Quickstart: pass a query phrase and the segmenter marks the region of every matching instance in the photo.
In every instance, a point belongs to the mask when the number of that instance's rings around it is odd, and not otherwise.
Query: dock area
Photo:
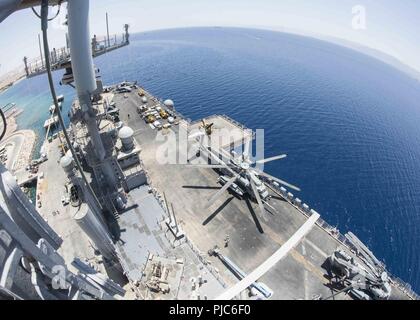
[[[19,185],[24,185],[37,179],[37,175],[25,169],[31,163],[33,150],[36,142],[36,135],[34,131],[30,130],[20,130],[10,134],[4,139],[0,145],[0,149],[2,150],[2,161],[8,170],[12,172],[16,178]]]
[[[206,252],[216,246],[222,249],[223,254],[233,261],[246,273],[250,273],[276,252],[310,217],[284,197],[273,191],[268,201],[273,210],[266,210],[266,215],[261,219],[257,213],[257,204],[252,201],[241,200],[226,192],[209,209],[205,209],[207,200],[221,187],[217,181],[219,176],[214,170],[187,167],[181,164],[160,164],[155,155],[162,146],[162,139],[157,138],[162,132],[152,127],[137,115],[137,106],[142,105],[141,97],[133,92],[128,94],[116,94],[113,99],[120,112],[120,119],[134,130],[135,139],[142,149],[140,157],[148,176],[150,185],[160,193],[166,195],[168,202],[172,203],[177,213],[177,219],[179,224],[191,240],[198,247],[200,252]],[[330,296],[337,290],[332,282],[325,265],[328,257],[343,244],[320,224],[316,224],[297,245],[280,261],[271,267],[259,281],[269,285],[273,292],[272,299],[313,299]],[[228,287],[234,285],[238,281],[218,258],[207,256],[208,263],[218,271]],[[229,126],[238,127],[236,123],[232,122],[226,117],[215,116],[210,119],[221,127]],[[190,125],[182,118],[178,125],[173,125],[167,130],[179,137],[182,128]],[[408,299],[398,287],[393,287],[392,299]],[[168,151],[176,153],[175,158],[179,157],[188,158],[181,149]],[[147,92],[148,104],[152,106],[159,102]],[[334,299],[352,299],[348,294],[340,293]],[[226,236],[230,237],[229,245],[225,248],[224,243]],[[342,248],[353,255],[347,247]],[[246,136],[245,128],[242,136]]]
[[[44,129],[48,130],[51,126],[52,127],[56,126],[59,122],[58,116],[51,116],[51,117],[46,120],[45,119],[44,126],[43,124]]]

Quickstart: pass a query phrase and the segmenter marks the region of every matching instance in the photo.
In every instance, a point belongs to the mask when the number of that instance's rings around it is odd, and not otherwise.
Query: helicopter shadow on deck
[[[205,226],[213,220],[228,204],[232,201],[234,197],[230,197],[220,206],[207,218],[206,219],[202,224],[204,226]]]
[[[196,186],[184,185],[186,186],[182,186],[182,188],[189,189],[194,189],[211,190],[218,190],[221,188],[219,187],[203,186]]]
[[[259,232],[263,235],[264,231],[255,212],[253,208],[250,200],[248,196],[245,196],[242,198],[231,192],[231,196],[221,205],[207,218],[203,221],[202,225],[205,226],[211,222],[227,205],[235,198],[245,201],[249,210],[251,214],[251,216]],[[193,186],[183,186],[183,188],[200,189],[220,189],[219,187]],[[269,213],[273,215],[272,211]]]
[[[284,202],[287,202],[284,198],[279,196],[271,195],[270,198]]]
[[[237,194],[228,190],[230,197],[221,205],[207,218],[203,221],[202,225],[205,226],[213,220],[231,201],[235,198],[241,201],[243,200],[245,201],[253,219],[258,231],[263,235],[264,231],[254,210],[252,206],[251,201],[248,195],[240,196]],[[219,190],[223,187],[203,186],[184,185],[182,188],[190,189],[207,190]],[[218,169],[213,169],[219,176],[223,173]],[[272,215],[274,215],[267,207],[266,210]]]
[[[255,212],[253,208],[250,200],[248,196],[245,196],[244,199],[250,212],[256,226],[259,232],[262,234],[264,233],[264,231]]]
[[[264,231],[255,212],[253,208],[250,200],[248,196],[244,196],[243,199],[240,198],[235,194],[230,197],[220,206],[202,223],[204,227],[205,226],[213,220],[234,198],[240,199],[245,201],[250,213],[253,220],[258,230],[261,234],[264,234]]]

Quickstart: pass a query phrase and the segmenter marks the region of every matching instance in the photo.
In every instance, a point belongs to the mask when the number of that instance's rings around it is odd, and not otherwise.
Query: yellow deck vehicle
[[[160,115],[162,119],[167,119],[169,115],[168,114],[165,110],[161,109],[159,112],[159,116]]]
[[[146,122],[148,123],[152,123],[156,121],[156,120],[155,116],[151,115],[148,115],[146,118]]]

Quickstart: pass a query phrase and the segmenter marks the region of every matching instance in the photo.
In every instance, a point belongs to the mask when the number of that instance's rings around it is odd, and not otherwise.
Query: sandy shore
[[[6,75],[0,78],[0,94],[19,82],[24,79],[25,79],[25,73],[19,72],[19,73],[8,75]]]
[[[28,179],[31,173],[26,170],[26,168],[32,161],[32,156],[34,148],[36,141],[36,135],[34,131],[30,130],[20,130],[10,135],[1,142],[0,147],[5,147],[8,155],[8,159],[5,164],[6,168],[12,172],[16,177],[19,183]]]
[[[5,137],[3,139],[5,140],[14,133],[15,133],[17,129],[17,125],[16,120],[14,116],[10,116],[12,117],[7,117],[7,129]]]

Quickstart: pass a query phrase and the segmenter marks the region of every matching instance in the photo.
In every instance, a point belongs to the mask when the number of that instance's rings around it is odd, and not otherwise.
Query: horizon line
[[[329,43],[358,52],[359,53],[375,59],[384,63],[396,69],[414,79],[420,81],[420,69],[403,61],[391,54],[376,48],[370,47],[364,44],[363,44],[342,38],[326,35],[304,31],[302,30],[285,27],[280,27],[257,25],[245,25],[241,26],[225,25],[198,25],[194,26],[186,26],[168,27],[153,29],[148,29],[131,33],[130,35],[139,34],[150,32],[157,32],[171,30],[209,28],[222,28],[243,29],[267,31],[295,35],[310,38]],[[0,71],[0,81],[7,75],[15,74],[24,69],[23,63],[19,65],[2,73]],[[402,66],[399,67],[373,54],[373,52],[376,52],[394,60]],[[407,68],[411,71],[411,75],[407,70],[403,70],[401,67]],[[363,51],[363,49],[372,51],[370,53]],[[34,58],[41,58],[39,57],[31,57]]]

